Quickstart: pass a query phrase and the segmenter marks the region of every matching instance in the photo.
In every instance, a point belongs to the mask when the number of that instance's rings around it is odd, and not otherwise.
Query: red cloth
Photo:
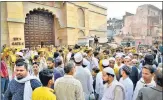
[[[1,68],[0,73],[1,77],[6,78],[10,75],[8,75],[7,64],[4,62],[6,61],[1,60]]]

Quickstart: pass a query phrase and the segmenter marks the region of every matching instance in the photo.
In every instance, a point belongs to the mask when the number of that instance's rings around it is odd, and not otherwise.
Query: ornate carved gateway
[[[46,45],[54,45],[54,35],[53,30],[54,20],[54,16],[46,10],[41,9],[37,9],[37,10],[30,11],[30,13],[26,15],[25,22],[25,26],[23,27],[25,27],[24,31],[25,35],[25,47],[32,47],[43,44]]]

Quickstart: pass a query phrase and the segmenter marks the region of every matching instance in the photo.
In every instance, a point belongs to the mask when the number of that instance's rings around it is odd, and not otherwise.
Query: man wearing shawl
[[[41,83],[35,78],[30,76],[28,72],[28,68],[27,63],[26,64],[24,59],[20,59],[16,61],[16,68],[15,66],[16,77],[12,80],[11,81],[9,84],[9,85],[6,91],[4,96],[4,100],[12,100],[10,99],[15,100],[31,100],[32,95],[32,91],[36,88],[41,86]]]

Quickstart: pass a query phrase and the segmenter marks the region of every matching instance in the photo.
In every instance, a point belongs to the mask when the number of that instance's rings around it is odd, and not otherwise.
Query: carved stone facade
[[[42,42],[47,45],[56,45],[54,46],[63,45],[73,45],[81,41],[80,38],[83,41],[88,40],[86,39],[92,35],[95,35],[102,38],[99,39],[103,41],[105,37],[106,39],[107,25],[107,9],[96,4],[95,4],[88,2],[1,2],[1,9],[3,9],[1,12],[1,24],[2,28],[1,33],[1,39],[2,45],[6,44],[11,47],[19,47],[17,48],[29,47],[39,45],[41,45]],[[20,40],[14,41],[13,38],[20,38]],[[99,19],[101,20],[96,20]]]

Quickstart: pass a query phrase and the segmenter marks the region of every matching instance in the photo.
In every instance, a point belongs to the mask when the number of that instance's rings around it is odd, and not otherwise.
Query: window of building
[[[85,27],[85,15],[83,9],[79,8],[77,12],[78,14],[78,25],[81,27]]]

